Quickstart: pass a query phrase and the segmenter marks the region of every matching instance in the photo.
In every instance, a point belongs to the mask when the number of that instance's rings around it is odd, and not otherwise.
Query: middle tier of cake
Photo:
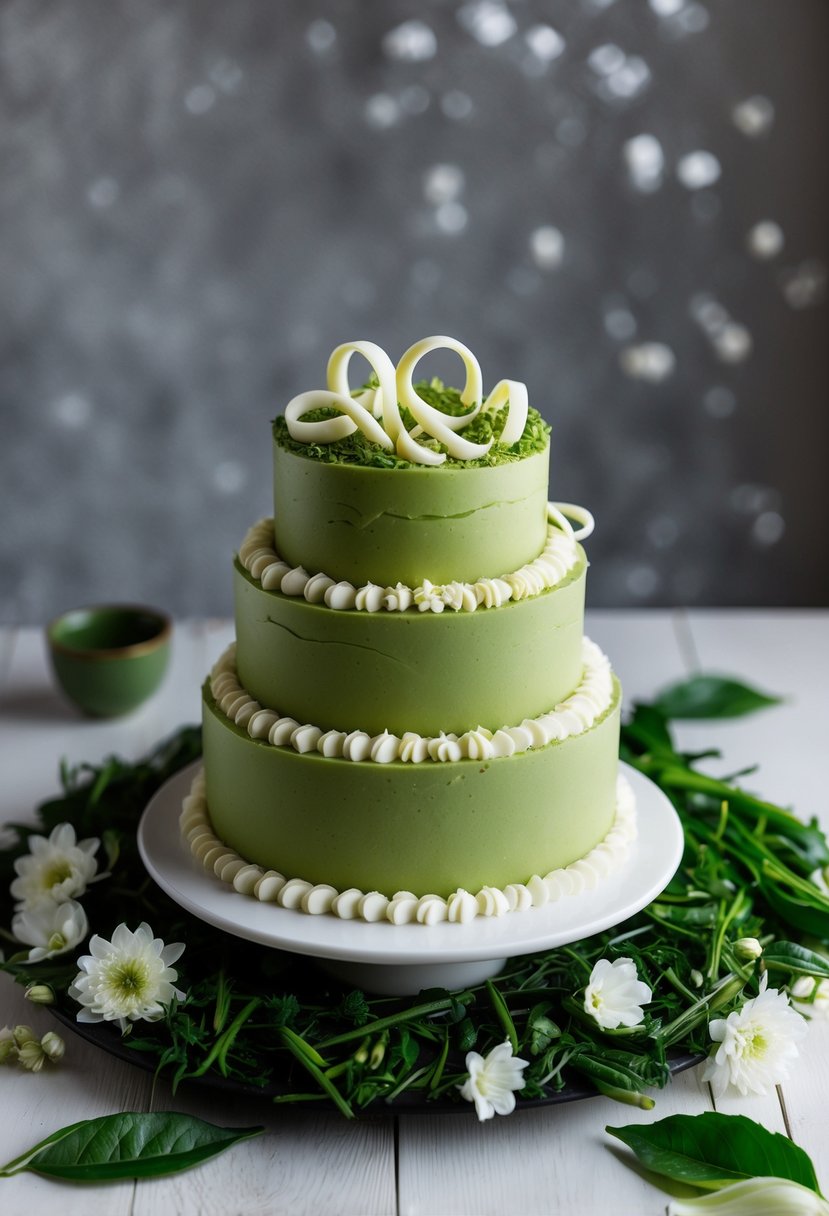
[[[327,730],[426,734],[461,733],[480,725],[493,732],[503,725],[539,716],[571,694],[581,677],[586,558],[580,545],[550,522],[544,548],[532,561],[497,578],[418,587],[367,585],[357,587],[283,563],[271,544],[272,521],[266,518],[249,530],[234,564],[236,659],[240,684],[260,703]]]

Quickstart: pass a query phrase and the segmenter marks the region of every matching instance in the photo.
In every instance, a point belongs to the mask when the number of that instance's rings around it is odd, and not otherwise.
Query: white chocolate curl
[[[376,344],[362,340],[343,343],[332,352],[327,365],[327,390],[313,390],[296,395],[285,408],[285,418],[291,438],[306,444],[332,444],[360,429],[370,441],[410,462],[433,466],[445,463],[446,456],[418,443],[414,437],[424,433],[444,445],[451,456],[462,461],[486,456],[494,441],[478,445],[456,434],[479,414],[483,403],[482,378],[477,358],[464,344],[448,336],[434,336],[420,340],[407,350],[395,369],[387,354]],[[421,398],[413,386],[413,370],[424,355],[436,349],[449,349],[460,355],[467,373],[460,401],[471,409],[460,417],[445,414]],[[491,412],[507,406],[507,417],[499,442],[511,446],[521,438],[526,422],[528,410],[527,387],[519,381],[501,380],[486,401]],[[348,377],[348,365],[354,353],[364,356],[377,377],[378,388],[353,397]],[[302,421],[305,414],[320,407],[339,411],[335,417],[313,422]],[[398,404],[406,406],[418,424],[410,433],[404,427]]]

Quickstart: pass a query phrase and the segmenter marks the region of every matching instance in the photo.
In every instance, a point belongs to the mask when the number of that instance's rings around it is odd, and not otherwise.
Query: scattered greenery
[[[7,1177],[26,1170],[62,1180],[84,1182],[156,1177],[179,1172],[213,1157],[241,1141],[263,1133],[264,1127],[219,1128],[194,1116],[173,1112],[121,1112],[68,1125],[44,1139],[27,1152],[0,1168],[0,1177]]]
[[[63,773],[64,795],[40,807],[40,831],[70,820],[80,836],[100,835],[112,876],[89,887],[83,899],[93,931],[109,938],[117,923],[147,920],[166,941],[186,941],[177,983],[188,994],[158,1023],[135,1023],[121,1042],[114,1026],[96,1028],[172,1079],[173,1085],[195,1078],[224,1080],[272,1095],[276,1103],[330,1103],[350,1118],[378,1103],[416,1105],[457,1099],[468,1050],[486,1053],[507,1037],[529,1065],[521,1100],[549,1098],[568,1087],[588,1087],[646,1109],[654,1103],[643,1091],[666,1085],[672,1060],[700,1058],[709,1048],[707,1024],[715,1010],[720,1017],[757,992],[758,966],[774,969],[774,982],[782,986],[794,975],[826,976],[828,962],[817,949],[829,939],[829,898],[810,876],[829,865],[829,847],[818,827],[752,795],[740,785],[699,772],[699,761],[719,753],[685,754],[676,750],[663,701],[637,705],[622,734],[622,757],[656,782],[672,800],[684,825],[686,848],[679,871],[660,897],[639,915],[612,930],[568,946],[511,961],[496,980],[460,992],[428,991],[411,1000],[374,997],[344,988],[307,959],[231,938],[186,913],[153,885],[138,858],[135,837],[138,820],[153,791],[200,752],[199,731],[186,727],[137,766],[114,759]],[[604,1032],[584,1010],[582,994],[594,963],[600,958],[630,957],[654,994],[642,1024]],[[23,950],[9,958],[3,968],[25,984],[50,985],[62,1015],[74,1019],[77,1008],[66,992],[77,968],[72,954],[30,965]],[[13,859],[26,851],[31,827],[19,826],[15,843],[0,854],[0,924],[11,923]],[[710,687],[712,703],[757,702],[731,680],[728,691]],[[744,938],[758,938],[765,951],[759,964],[737,945]]]
[[[496,442],[484,457],[473,460],[459,460],[447,454],[447,461],[441,467],[487,467],[511,463],[546,450],[549,442],[550,428],[536,409],[530,408],[522,436],[514,445],[502,445],[498,440],[506,422],[508,411],[507,405],[495,411],[488,411],[485,403],[478,415],[462,429],[463,438],[475,443],[485,443],[494,438]],[[381,448],[366,437],[359,429],[342,439],[330,444],[306,444],[292,439],[283,415],[273,421],[274,438],[281,447],[304,457],[326,463],[358,465],[375,468],[423,468]],[[461,402],[460,390],[444,385],[438,378],[415,384],[416,391],[426,402],[453,417],[461,416],[470,409]],[[433,451],[446,453],[446,447],[427,434],[416,434],[417,442]],[[308,412],[303,421],[320,421],[337,415],[337,411],[327,408],[319,408]],[[417,423],[406,407],[401,407],[400,414],[406,429],[411,431]],[[355,396],[366,389],[376,387],[376,380],[371,380],[354,392]]]

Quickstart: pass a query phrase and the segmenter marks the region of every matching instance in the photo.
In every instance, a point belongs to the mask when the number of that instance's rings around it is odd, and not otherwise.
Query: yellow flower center
[[[148,977],[146,968],[137,962],[131,960],[113,968],[110,976],[112,987],[118,990],[121,996],[125,998],[134,997],[141,994],[146,988]]]
[[[59,885],[63,882],[72,877],[72,868],[66,860],[61,859],[53,862],[49,868],[44,871],[43,878],[43,885],[47,890]]]

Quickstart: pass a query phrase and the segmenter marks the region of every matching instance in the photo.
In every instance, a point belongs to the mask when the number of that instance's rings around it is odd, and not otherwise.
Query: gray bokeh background
[[[231,612],[230,555],[251,522],[270,510],[270,419],[295,392],[322,385],[329,349],[356,336],[379,341],[395,359],[418,337],[443,331],[464,340],[480,357],[486,387],[504,377],[521,378],[553,427],[552,495],[589,504],[597,514],[589,592],[592,605],[827,603],[827,559],[826,128],[826,0],[471,0],[467,3],[264,0],[1,0],[0,5],[0,419],[2,423],[0,621],[36,623],[73,604],[114,598],[152,601],[182,616]]]

